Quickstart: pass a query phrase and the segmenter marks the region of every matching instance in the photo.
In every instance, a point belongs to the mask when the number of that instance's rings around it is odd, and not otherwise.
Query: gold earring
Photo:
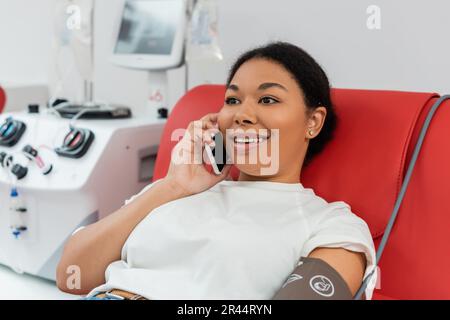
[[[309,130],[308,132],[310,136],[312,136],[314,132],[313,130]]]

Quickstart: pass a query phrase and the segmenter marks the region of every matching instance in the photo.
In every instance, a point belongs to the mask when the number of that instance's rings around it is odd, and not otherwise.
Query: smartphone
[[[205,143],[205,150],[214,172],[216,175],[220,175],[223,169],[227,163],[230,159],[227,153],[224,140],[222,134],[219,132],[212,137],[216,147],[212,147]]]

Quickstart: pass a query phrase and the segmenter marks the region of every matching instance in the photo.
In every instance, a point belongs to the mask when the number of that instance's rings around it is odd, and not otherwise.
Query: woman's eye
[[[261,102],[264,104],[273,104],[278,102],[277,100],[271,97],[264,97],[260,99],[260,103]]]
[[[229,105],[238,104],[239,102],[239,100],[235,98],[227,98],[225,101],[225,103]]]

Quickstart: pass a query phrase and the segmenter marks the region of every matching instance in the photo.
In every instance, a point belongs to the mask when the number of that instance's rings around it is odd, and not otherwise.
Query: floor
[[[0,300],[73,300],[81,298],[78,296],[67,294],[59,291],[54,282],[36,277],[26,274],[18,274],[6,266],[0,265],[0,286],[3,290],[0,290]]]

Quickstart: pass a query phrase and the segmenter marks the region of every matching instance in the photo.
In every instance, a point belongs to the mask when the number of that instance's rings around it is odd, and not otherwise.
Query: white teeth
[[[246,138],[235,137],[234,140],[235,143],[259,143],[263,141],[264,139],[265,138],[257,137],[259,138],[254,138],[244,137]]]

